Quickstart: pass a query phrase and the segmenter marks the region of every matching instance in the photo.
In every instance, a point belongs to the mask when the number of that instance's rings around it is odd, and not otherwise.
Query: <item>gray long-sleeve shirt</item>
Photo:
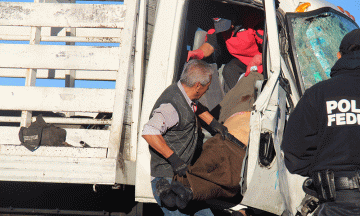
[[[170,128],[177,125],[179,122],[179,116],[177,112],[173,106],[169,103],[164,103],[166,104],[159,105],[161,106],[153,111],[153,116],[144,126],[142,133],[142,135],[162,135]],[[180,81],[179,82],[178,80],[177,85],[184,96],[190,107],[191,107],[192,102],[188,96],[187,95]]]

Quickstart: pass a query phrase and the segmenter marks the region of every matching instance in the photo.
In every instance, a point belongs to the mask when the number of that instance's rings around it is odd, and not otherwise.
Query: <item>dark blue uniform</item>
[[[310,176],[311,172],[329,169],[336,171],[351,170],[355,170],[360,167],[360,50],[344,56],[334,66],[330,75],[331,79],[318,83],[307,90],[290,116],[285,132],[283,140],[282,148],[285,154],[285,164],[290,172],[304,176]]]

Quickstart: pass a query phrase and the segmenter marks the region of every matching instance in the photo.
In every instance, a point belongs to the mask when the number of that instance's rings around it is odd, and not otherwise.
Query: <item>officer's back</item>
[[[285,132],[282,145],[285,155],[285,165],[291,173],[312,177],[318,196],[322,202],[320,215],[360,215],[360,204],[359,177],[357,171],[360,167],[360,45],[360,30],[358,29],[347,34],[342,41],[340,46],[339,59],[331,70],[331,79],[320,82],[307,90],[290,116]]]

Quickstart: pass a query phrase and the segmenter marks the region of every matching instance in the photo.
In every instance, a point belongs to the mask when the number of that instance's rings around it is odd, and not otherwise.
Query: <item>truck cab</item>
[[[265,81],[257,83],[258,94],[250,120],[250,139],[242,173],[242,201],[231,208],[235,210],[247,206],[279,215],[295,215],[305,196],[302,187],[304,178],[289,173],[286,169],[281,148],[282,136],[287,119],[306,89],[318,82],[329,78],[329,71],[336,60],[336,54],[342,37],[352,30],[359,27],[352,16],[342,9],[324,0],[310,0],[305,2],[297,0],[170,0],[139,0],[115,1],[111,4],[106,3],[81,5],[72,0],[36,0],[32,2],[1,2],[0,37],[1,41],[23,41],[27,43],[1,44],[0,63],[0,77],[25,78],[24,86],[0,86],[3,98],[0,104],[0,138],[0,181],[95,185],[105,185],[109,186],[130,185],[135,187],[135,200],[140,203],[155,203],[151,190],[150,159],[148,145],[141,135],[142,128],[148,120],[155,101],[167,86],[178,81],[189,50],[197,49],[205,40],[206,32],[213,24],[212,17],[226,18],[231,12],[240,15],[242,10],[255,10],[264,15],[265,38],[262,49]],[[21,145],[18,135],[20,127],[28,127],[41,112],[45,121],[66,129],[68,146],[42,146],[32,152]],[[222,71],[223,64],[213,64],[219,70],[214,76],[209,90],[201,100],[211,110],[224,98]],[[114,88],[79,88],[74,84],[76,80],[98,80],[115,82]],[[38,79],[54,79],[67,80],[64,87],[40,87],[35,84]],[[77,43],[94,43],[118,44],[114,46],[77,46]],[[59,41],[64,44],[48,44]],[[206,136],[211,136],[204,130]]]
[[[153,105],[157,98],[167,86],[179,80],[179,76],[186,60],[187,52],[198,48],[205,40],[206,31],[212,26],[212,18],[218,17],[225,18],[232,13],[239,13],[250,8],[254,10],[262,11],[266,20],[264,41],[262,49],[265,81],[258,83],[259,88],[258,95],[250,121],[250,139],[242,173],[242,205],[260,209],[278,215],[295,215],[301,208],[301,204],[305,197],[302,187],[305,177],[290,174],[285,167],[281,145],[282,137],[288,117],[307,88],[322,80],[328,79],[331,68],[337,60],[336,56],[341,40],[345,34],[358,27],[353,17],[341,8],[323,0],[301,1],[262,1],[258,0],[244,1],[240,0],[226,1],[198,1],[160,2],[157,9],[157,17],[144,90],[143,107],[140,122],[140,128],[147,122]],[[136,185],[136,200],[144,202],[151,201],[152,193],[150,185],[149,155],[147,151],[148,145],[139,135],[137,156]],[[213,76],[213,80],[209,90],[204,96],[203,101],[211,108],[220,101],[225,94],[222,90],[223,82],[221,71],[221,65],[216,65],[218,73]],[[235,209],[242,208],[238,205]]]

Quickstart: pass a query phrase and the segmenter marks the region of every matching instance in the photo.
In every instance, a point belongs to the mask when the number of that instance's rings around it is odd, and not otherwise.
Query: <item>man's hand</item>
[[[225,140],[226,135],[228,132],[228,131],[227,127],[218,122],[214,117],[213,119],[209,125],[210,127],[216,131],[221,134],[222,139]]]
[[[255,55],[251,61],[249,63],[247,67],[246,72],[244,76],[246,77],[250,74],[251,70],[252,67],[256,67],[256,71],[258,72],[257,67],[261,65],[262,65],[262,54],[257,54],[259,55]],[[261,71],[260,73],[262,73]]]
[[[188,53],[187,62],[191,59],[196,59],[200,60],[204,58],[204,53],[201,49],[197,49],[193,51],[189,51]]]
[[[181,177],[185,175],[188,170],[188,165],[181,159],[177,156],[175,152],[166,160],[168,160],[173,169],[173,171],[175,175],[179,175]]]

